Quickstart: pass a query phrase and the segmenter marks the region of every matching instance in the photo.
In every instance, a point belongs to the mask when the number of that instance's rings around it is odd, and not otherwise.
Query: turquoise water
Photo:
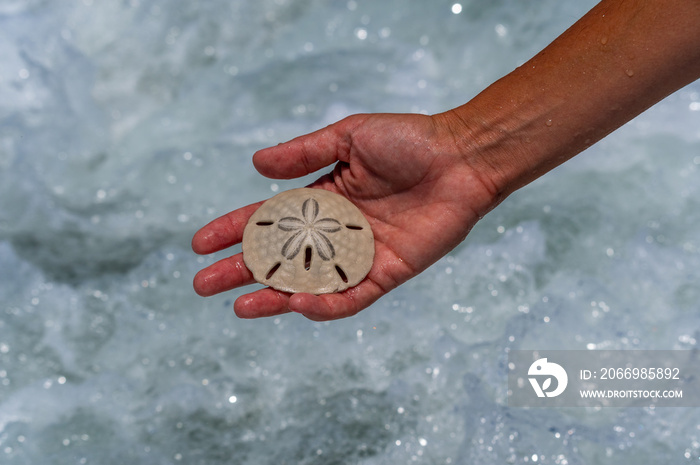
[[[700,458],[700,412],[696,409],[517,409],[506,406],[506,353],[511,349],[695,349],[700,329],[700,84],[685,88],[583,154],[512,196],[483,220],[466,241],[436,265],[352,319],[317,324],[295,315],[252,321],[238,320],[231,310],[238,291],[206,299],[194,295],[190,280],[197,270],[225,254],[200,259],[188,249],[192,233],[213,217],[306,181],[271,181],[256,174],[249,159],[255,150],[321,127],[353,112],[437,112],[458,105],[538,51],[595,3],[587,1],[465,2],[457,15],[454,2],[385,1],[84,1],[0,0],[0,464],[312,464],[691,463]]]

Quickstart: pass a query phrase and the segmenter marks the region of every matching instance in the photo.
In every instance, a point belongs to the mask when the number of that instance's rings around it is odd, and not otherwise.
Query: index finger
[[[212,221],[197,231],[193,237],[191,245],[194,252],[198,254],[209,254],[229,247],[242,241],[243,232],[250,217],[260,206],[263,201],[235,210]]]

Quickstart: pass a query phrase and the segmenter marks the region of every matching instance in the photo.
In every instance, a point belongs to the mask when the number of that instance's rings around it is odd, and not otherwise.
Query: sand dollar
[[[300,188],[283,192],[266,201],[251,217],[244,230],[242,245],[244,262],[258,282],[283,291],[295,293],[303,292],[317,294],[337,292],[356,285],[366,276],[372,266],[374,255],[374,238],[370,225],[358,208],[344,197],[323,189]]]

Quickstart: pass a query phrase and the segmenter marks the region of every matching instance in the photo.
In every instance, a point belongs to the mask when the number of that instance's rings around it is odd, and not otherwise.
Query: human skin
[[[263,175],[275,179],[297,178],[334,164],[332,172],[319,178],[312,186],[341,194],[358,206],[371,224],[375,237],[375,261],[367,277],[358,285],[340,293],[320,295],[286,293],[267,288],[240,296],[233,305],[237,315],[243,318],[270,316],[293,311],[317,321],[348,317],[364,309],[386,293],[429,267],[463,240],[476,222],[513,192],[577,154],[678,89],[700,77],[700,0],[604,0],[540,53],[460,107],[436,115],[394,114],[356,114],[315,132],[253,154],[254,167]],[[261,203],[237,209],[205,225],[192,239],[194,252],[207,255],[239,243],[248,219]],[[255,282],[239,253],[208,266],[193,278],[197,294],[208,296]]]

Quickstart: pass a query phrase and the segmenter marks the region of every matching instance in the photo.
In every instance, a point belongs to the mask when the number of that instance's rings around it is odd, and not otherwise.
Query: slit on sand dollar
[[[292,293],[303,292],[318,294],[337,292],[357,285],[370,271],[374,257],[374,238],[370,225],[358,208],[343,196],[321,189],[300,188],[283,192],[266,201],[250,218],[244,230],[242,245],[244,262],[257,281],[276,289]]]

